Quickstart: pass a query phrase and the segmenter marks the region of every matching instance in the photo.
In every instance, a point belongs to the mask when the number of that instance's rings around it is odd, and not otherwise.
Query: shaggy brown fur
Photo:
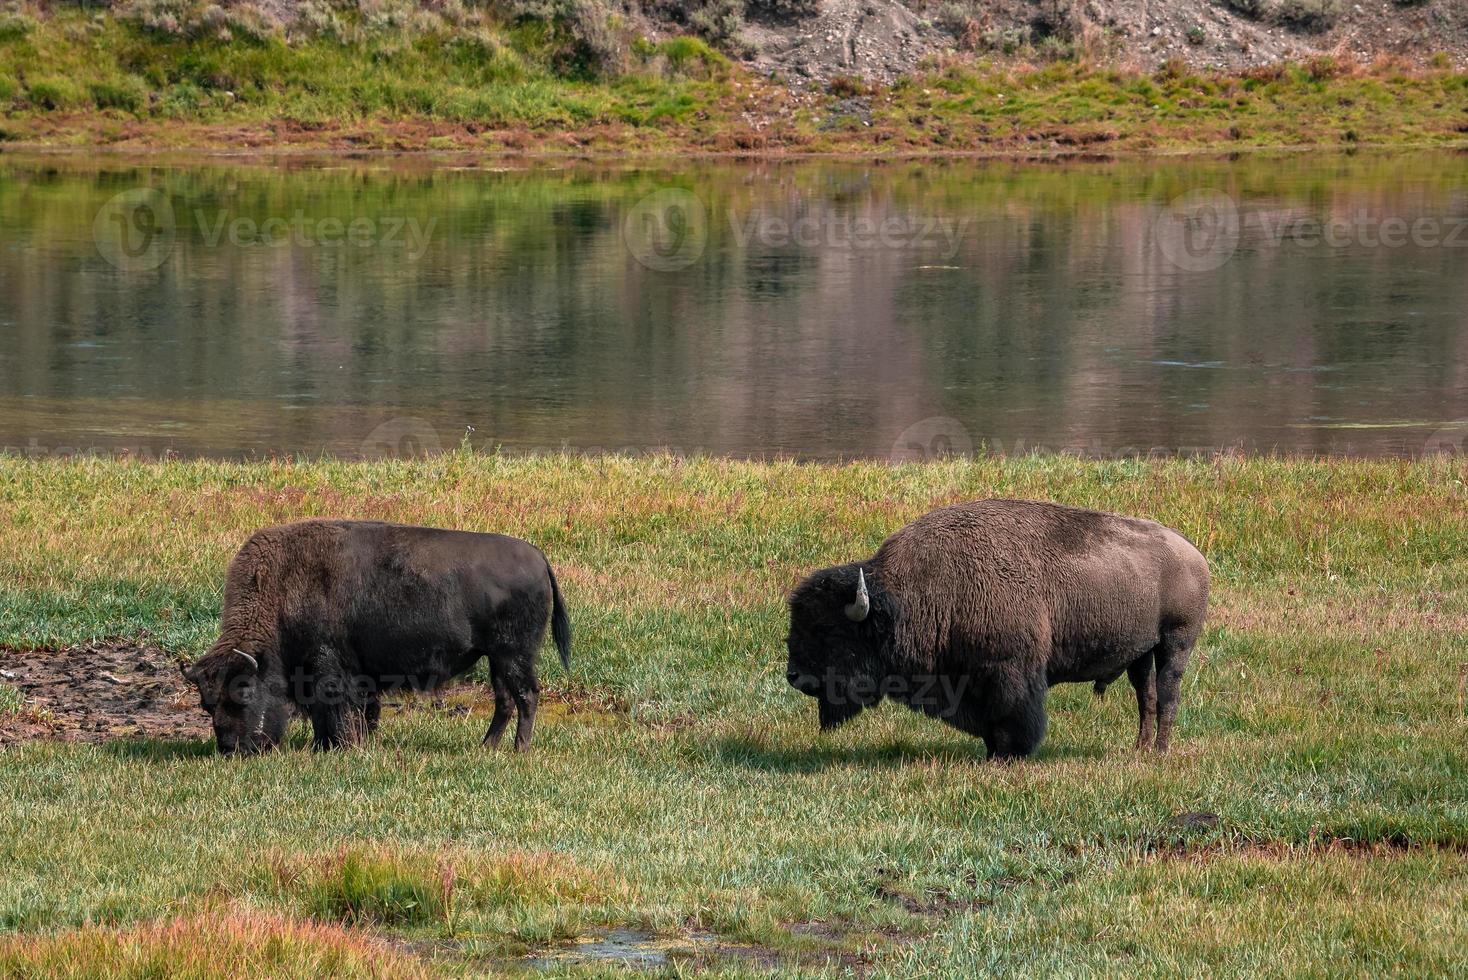
[[[487,656],[497,704],[485,741],[497,744],[514,710],[518,715],[516,748],[528,748],[539,694],[534,662],[549,620],[564,666],[569,669],[570,629],[554,574],[541,551],[516,538],[373,522],[312,520],[261,530],[244,544],[228,568],[220,638],[185,675],[198,686],[205,709],[212,715],[221,752],[256,751],[278,745],[294,708],[311,718],[317,747],[326,748],[356,740],[377,725],[380,692],[398,688],[433,689]]]
[[[1086,681],[1103,685],[1126,671],[1138,693],[1139,745],[1167,749],[1176,713],[1180,678],[1205,620],[1209,582],[1207,561],[1182,535],[1155,522],[1034,501],[987,500],[938,509],[894,533],[869,560],[816,572],[792,594],[788,678],[796,688],[821,700],[822,726],[833,727],[888,696],[984,739],[991,756],[1024,756],[1044,738],[1046,689],[1056,683]],[[857,622],[844,612],[858,594],[859,572],[867,585],[869,613]]]

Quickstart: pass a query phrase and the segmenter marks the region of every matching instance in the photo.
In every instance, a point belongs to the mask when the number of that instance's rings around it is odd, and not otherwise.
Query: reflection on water
[[[673,451],[762,456],[915,458],[942,451],[1055,449],[1102,454],[1230,448],[1379,455],[1463,448],[1468,428],[1468,350],[1468,155],[1358,156],[1100,162],[712,163],[651,169],[599,166],[503,171],[378,160],[189,165],[67,158],[0,158],[0,446],[38,453],[60,449],[227,455],[293,452],[378,455],[472,445],[518,451]]]

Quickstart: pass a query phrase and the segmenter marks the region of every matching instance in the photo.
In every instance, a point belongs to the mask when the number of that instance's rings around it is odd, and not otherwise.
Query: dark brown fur
[[[185,675],[199,688],[204,708],[212,714],[221,752],[253,752],[279,744],[294,708],[310,717],[319,749],[351,742],[377,727],[380,693],[398,688],[434,689],[487,656],[497,705],[485,741],[497,744],[513,712],[518,712],[516,748],[528,748],[540,689],[534,665],[549,620],[564,665],[569,669],[570,630],[554,575],[541,551],[518,538],[372,522],[313,520],[260,530],[248,540],[228,567],[220,638]]]
[[[1182,535],[1155,522],[1034,501],[988,500],[937,509],[891,535],[870,560],[816,572],[792,594],[788,676],[793,686],[820,699],[822,725],[832,728],[888,696],[984,739],[991,757],[1029,755],[1044,737],[1046,689],[1057,683],[1087,681],[1103,686],[1126,671],[1138,693],[1139,745],[1167,749],[1176,713],[1180,678],[1205,620],[1209,582],[1207,561]],[[856,593],[859,569],[865,576],[871,609],[864,621],[852,622],[842,611]]]

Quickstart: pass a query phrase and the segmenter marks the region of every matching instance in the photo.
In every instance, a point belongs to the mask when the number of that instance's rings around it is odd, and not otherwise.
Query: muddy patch
[[[602,965],[638,969],[651,969],[665,966],[673,959],[690,960],[700,958],[718,947],[717,937],[707,933],[694,933],[686,936],[669,938],[631,929],[616,929],[605,934],[581,937],[568,944],[539,953],[527,962],[536,969],[551,969],[569,965]]]
[[[783,951],[731,939],[709,931],[695,931],[677,936],[661,936],[655,933],[631,928],[617,928],[544,948],[519,961],[518,966],[537,972],[577,967],[624,972],[653,972],[665,975],[669,970],[699,972],[720,968],[759,972],[798,966],[856,968],[866,961],[841,950]]]
[[[436,713],[487,719],[492,716],[495,705],[494,695],[487,682],[469,679],[456,681],[439,690],[424,692],[402,691],[387,696],[383,702],[384,716]],[[582,693],[544,690],[541,695],[536,717],[537,723],[565,723],[584,726],[616,728],[631,724],[631,718],[627,707],[619,702]]]
[[[120,738],[139,739],[191,740],[212,737],[208,719],[200,709],[196,690],[183,679],[176,659],[158,647],[123,641],[54,650],[0,650],[0,682],[20,691],[25,702],[16,710],[0,713],[0,745],[9,745],[41,738],[96,743]]]

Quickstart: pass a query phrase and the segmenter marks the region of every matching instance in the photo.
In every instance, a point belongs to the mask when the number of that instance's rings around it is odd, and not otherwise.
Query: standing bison
[[[1167,749],[1178,703],[1180,678],[1205,620],[1209,582],[1207,561],[1180,533],[1150,521],[1033,501],[987,500],[947,507],[929,513],[890,536],[870,559],[815,572],[790,597],[788,681],[799,691],[818,699],[821,728],[835,728],[886,696],[983,739],[991,758],[1021,757],[1033,752],[1045,735],[1047,689],[1056,683],[1092,681],[1099,692],[1125,670],[1136,690],[1139,710],[1138,748]]]
[[[291,715],[298,709],[311,720],[316,748],[338,747],[377,727],[380,693],[396,689],[435,689],[487,656],[496,707],[484,741],[497,746],[514,710],[518,712],[515,748],[529,748],[540,688],[534,665],[549,620],[563,666],[569,671],[570,627],[554,575],[544,555],[534,546],[513,537],[361,521],[310,520],[261,530],[245,543],[228,568],[220,638],[185,674],[199,689],[203,706],[212,716],[218,748],[224,754],[257,752],[279,744]]]

